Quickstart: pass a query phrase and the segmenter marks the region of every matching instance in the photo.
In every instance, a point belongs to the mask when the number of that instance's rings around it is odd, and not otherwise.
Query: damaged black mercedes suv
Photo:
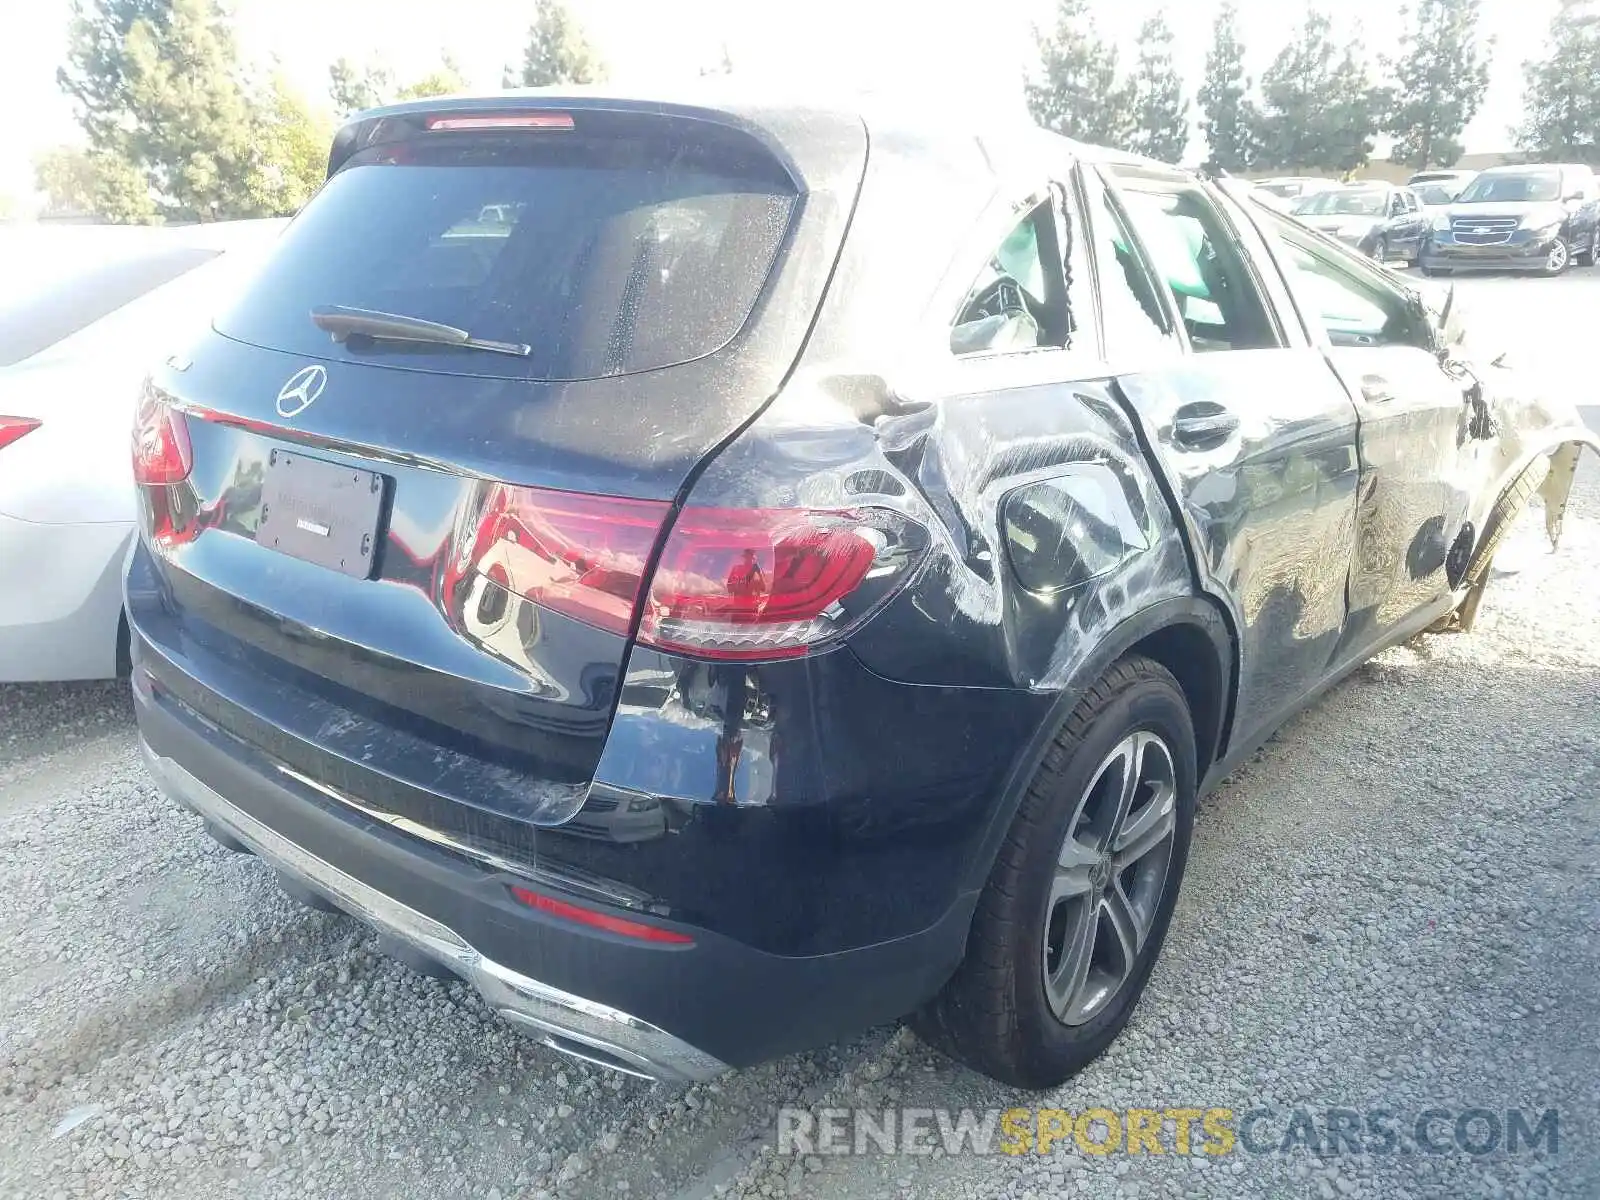
[[[1428,628],[1470,625],[1500,533],[1538,485],[1554,532],[1585,433],[1573,409],[1527,390],[1463,339],[1453,303],[1433,308],[1396,276],[1222,184],[1029,129],[976,131],[939,116],[532,93],[415,102],[359,114],[336,136],[326,182],[231,309],[147,381],[133,437],[143,525],[125,575],[139,728],[154,778],[227,845],[259,854],[297,897],[365,920],[399,958],[468,981],[506,1018],[562,1052],[650,1078],[699,1079],[899,1018],[974,1067],[1024,1087],[1054,1085],[1101,1052],[1128,1020],[1161,945],[1185,869],[1196,797],[1313,695],[1379,649]]]

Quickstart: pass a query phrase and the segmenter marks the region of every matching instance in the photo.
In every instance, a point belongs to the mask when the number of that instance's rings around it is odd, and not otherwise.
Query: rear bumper
[[[769,953],[704,927],[667,921],[646,909],[643,917],[694,937],[692,946],[644,942],[545,914],[513,899],[513,882],[594,909],[594,897],[561,893],[536,869],[479,861],[372,819],[186,708],[140,662],[152,653],[134,628],[134,707],[148,760],[163,791],[245,845],[284,875],[376,929],[411,955],[420,955],[472,984],[497,1013],[557,1049],[621,1071],[667,1080],[692,1080],[826,1043],[905,1015],[934,994],[960,960],[972,902],[964,896],[934,925],[916,934],[836,953],[796,956]]]
[[[557,1049],[614,1069],[665,1081],[699,1081],[726,1071],[727,1065],[644,1020],[543,983],[486,956],[454,930],[316,855],[230,802],[171,758],[157,754],[146,742],[141,744],[148,765],[161,790],[248,848],[272,866],[350,914],[470,983],[498,1014]]]

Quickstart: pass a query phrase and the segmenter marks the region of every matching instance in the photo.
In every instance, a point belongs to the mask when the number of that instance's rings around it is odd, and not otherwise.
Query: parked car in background
[[[1479,172],[1470,170],[1436,170],[1415,173],[1407,181],[1407,186],[1414,191],[1425,208],[1437,207],[1452,202]]]
[[[1295,201],[1303,197],[1339,187],[1339,181],[1316,177],[1278,177],[1256,181],[1254,185],[1259,191],[1263,201],[1284,211],[1289,211]]]
[[[1360,182],[1305,197],[1294,203],[1291,212],[1301,221],[1382,262],[1397,260],[1413,263],[1419,258],[1427,230],[1422,204],[1410,188],[1375,182]]]
[[[158,356],[207,315],[258,249],[277,233],[282,222],[245,222],[174,228],[12,226],[0,231],[0,274],[6,289],[0,304],[0,682],[110,678],[126,655],[126,631],[121,620],[121,566],[136,512],[127,432],[142,378]]]
[[[610,97],[587,90],[421,100],[361,114],[336,135],[327,179],[239,300],[146,382],[134,442],[141,530],[125,571],[138,730],[154,778],[230,846],[260,854],[296,896],[368,921],[398,958],[475,985],[491,1009],[560,1051],[615,1070],[683,1082],[816,1045],[907,1014],[931,1043],[1013,1086],[1052,1087],[1093,1060],[1128,1022],[1166,933],[1188,853],[1196,800],[1310,699],[1379,650],[1439,624],[1470,625],[1499,537],[1536,479],[1559,515],[1582,447],[1600,447],[1566,397],[1541,397],[1462,340],[1459,310],[1239,191],[1146,159],[1085,147],[1025,125],[986,129],[924,112]],[[517,214],[498,237],[444,237],[491,204]]]
[[[1501,166],[1480,172],[1447,208],[1431,213],[1429,236],[1422,257],[1422,271],[1431,275],[1480,270],[1517,270],[1557,276],[1573,264],[1600,265],[1600,185],[1591,167],[1572,164]]]

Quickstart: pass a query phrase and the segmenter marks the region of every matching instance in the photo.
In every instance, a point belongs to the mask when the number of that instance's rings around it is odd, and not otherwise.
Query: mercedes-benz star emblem
[[[285,418],[294,418],[316,401],[326,387],[327,375],[325,368],[320,365],[309,365],[290,377],[277,394],[276,409],[279,415]]]

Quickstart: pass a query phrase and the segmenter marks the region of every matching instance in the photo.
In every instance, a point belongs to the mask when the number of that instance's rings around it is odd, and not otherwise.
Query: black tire
[[[1191,838],[1196,786],[1195,741],[1190,713],[1178,683],[1162,665],[1141,656],[1130,656],[1119,661],[1085,693],[1048,748],[1011,825],[977,906],[963,962],[937,997],[909,1020],[913,1029],[927,1042],[976,1070],[1009,1085],[1029,1089],[1056,1087],[1098,1057],[1127,1024],[1159,953],[1178,894]],[[1057,860],[1080,801],[1106,759],[1130,733],[1156,732],[1172,755],[1175,818],[1165,879],[1145,940],[1117,993],[1088,1022],[1070,1027],[1056,1017],[1045,995],[1046,915]]]
[[[1559,261],[1559,265],[1552,267],[1548,262],[1541,268],[1540,273],[1543,277],[1550,278],[1557,277],[1563,274],[1572,266],[1573,256],[1571,249],[1562,237],[1557,243],[1565,252]],[[1551,256],[1553,259],[1555,247],[1552,246]]]

